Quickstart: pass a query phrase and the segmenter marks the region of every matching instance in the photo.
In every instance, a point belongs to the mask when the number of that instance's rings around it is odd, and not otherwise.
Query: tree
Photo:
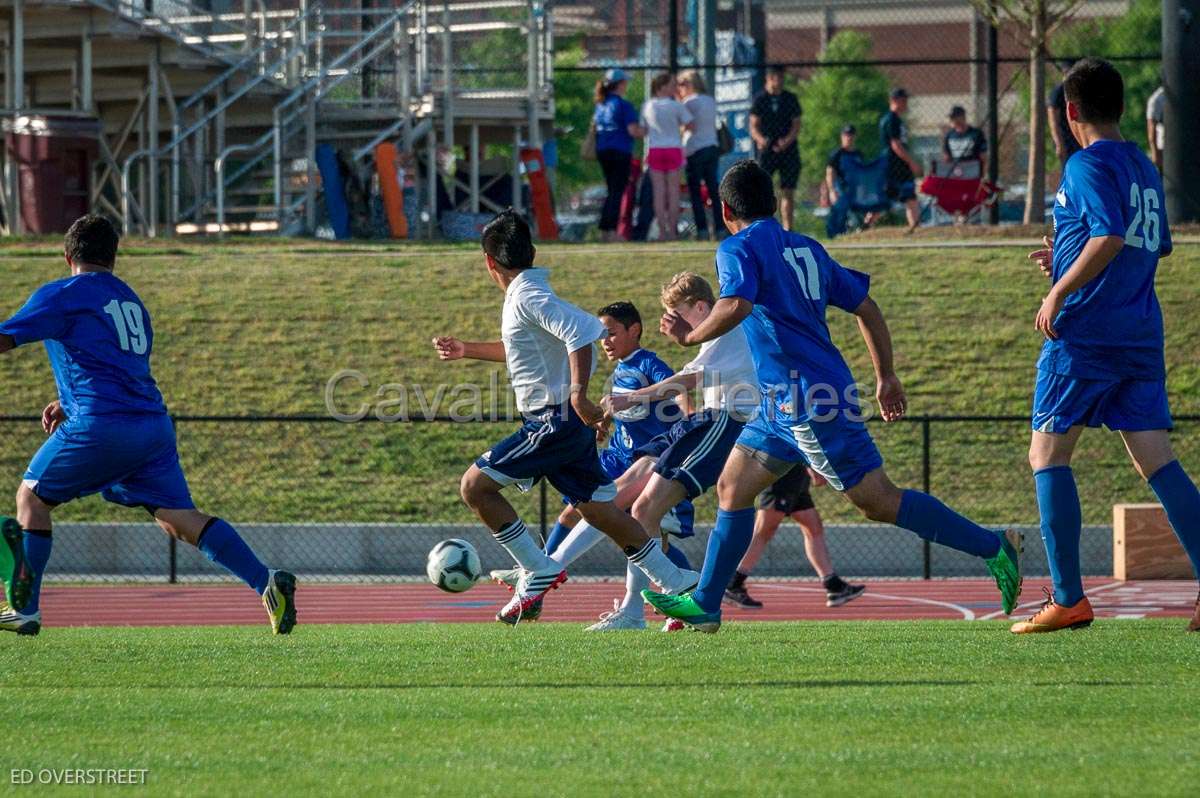
[[[1044,223],[1046,110],[1045,69],[1047,57],[1047,43],[1056,30],[1069,19],[1082,4],[1084,0],[971,0],[972,5],[994,26],[999,28],[1006,20],[1015,24],[1019,41],[1028,49],[1030,94],[1028,175],[1024,221],[1027,225]]]
[[[800,82],[796,87],[804,111],[799,139],[802,164],[802,186],[810,190],[824,181],[825,165],[831,152],[838,147],[840,129],[847,124],[853,124],[857,128],[860,147],[868,159],[873,155],[872,143],[878,140],[876,133],[880,116],[887,109],[889,85],[887,77],[877,68],[868,65],[820,66],[807,81]],[[872,43],[869,35],[853,30],[843,30],[832,37],[819,59],[825,63],[866,61],[871,57]]]

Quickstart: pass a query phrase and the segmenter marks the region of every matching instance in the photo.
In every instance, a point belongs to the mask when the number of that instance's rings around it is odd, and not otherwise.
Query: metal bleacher
[[[414,0],[379,9],[366,0],[319,2],[300,0],[246,0],[235,9],[225,0],[197,4],[179,0],[0,0],[4,83],[3,123],[9,132],[31,118],[88,117],[99,119],[101,135],[87,190],[90,208],[119,220],[127,233],[146,235],[241,232],[315,233],[323,209],[313,155],[318,144],[333,144],[353,169],[368,162],[377,143],[395,141],[423,208],[416,235],[433,236],[437,197],[435,169],[465,210],[491,209],[480,187],[479,166],[489,143],[540,145],[553,124],[552,23],[544,2],[525,0],[435,3]],[[19,179],[10,149],[5,147],[1,201],[6,234],[21,233]],[[466,169],[445,173],[456,146]],[[509,178],[518,181],[517,147],[511,147]]]

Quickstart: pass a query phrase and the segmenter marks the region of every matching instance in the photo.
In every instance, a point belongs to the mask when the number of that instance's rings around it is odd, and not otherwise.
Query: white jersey
[[[568,399],[571,379],[568,354],[591,345],[606,334],[605,328],[598,318],[559,298],[551,289],[546,269],[534,268],[522,271],[507,287],[502,316],[502,339],[505,347],[506,361],[519,412],[531,412],[550,405],[559,405]],[[596,358],[593,352],[592,371],[596,369]]]
[[[679,374],[701,372],[705,410],[724,410],[740,420],[748,420],[760,407],[761,391],[745,333],[740,324],[724,335],[701,344],[698,356],[681,369]]]

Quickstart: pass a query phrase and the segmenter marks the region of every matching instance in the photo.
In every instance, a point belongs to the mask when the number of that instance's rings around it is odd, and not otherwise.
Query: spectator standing
[[[779,173],[779,207],[781,223],[785,230],[791,230],[794,210],[794,192],[799,180],[801,162],[796,141],[800,129],[802,108],[795,94],[783,88],[785,73],[781,67],[770,67],[766,73],[764,90],[755,97],[750,112],[750,131],[757,149],[757,161],[770,176]]]
[[[642,106],[642,117],[647,139],[646,160],[651,180],[655,215],[659,222],[659,240],[675,240],[677,233],[680,197],[679,171],[684,164],[684,153],[682,131],[693,127],[693,115],[676,97],[676,81],[670,73],[661,73],[651,81],[651,98]]]
[[[686,159],[686,177],[699,240],[710,237],[705,203],[701,190],[702,182],[713,205],[712,238],[717,238],[723,229],[718,180],[718,166],[721,154],[717,134],[717,110],[715,99],[707,93],[707,88],[700,74],[693,69],[681,74],[678,82],[681,101],[693,117],[693,128],[685,132],[683,140]]]
[[[1150,158],[1155,164],[1161,175],[1163,168],[1163,152],[1165,140],[1165,127],[1164,123],[1165,97],[1164,87],[1159,86],[1148,99],[1146,111],[1148,145]]]
[[[1060,81],[1052,91],[1047,102],[1047,109],[1049,117],[1051,134],[1054,142],[1056,155],[1062,167],[1069,157],[1081,149],[1071,130],[1067,115],[1065,94],[1063,85]],[[1058,65],[1064,74],[1073,66],[1073,61],[1064,61]]]
[[[841,198],[841,191],[845,176],[844,160],[850,158],[861,160],[861,154],[856,145],[856,127],[848,124],[842,128],[840,136],[840,147],[831,154],[826,165],[825,179],[830,205],[836,205]]]
[[[979,161],[981,177],[986,174],[988,145],[985,134],[979,129],[968,124],[965,108],[956,104],[950,110],[948,118],[951,126],[943,138],[943,159],[948,162]]]
[[[881,144],[887,155],[888,161],[886,195],[890,200],[902,202],[905,206],[909,232],[915,230],[919,222],[919,207],[916,199],[915,178],[924,172],[908,148],[908,128],[903,116],[907,111],[909,95],[905,89],[897,87],[890,92],[889,109],[881,118],[879,124]]]
[[[595,106],[593,120],[596,132],[596,157],[605,178],[607,193],[600,217],[599,228],[605,241],[615,240],[622,199],[629,180],[634,139],[644,135],[638,121],[637,109],[624,97],[628,84],[628,75],[618,67],[608,70],[596,85],[594,98]]]

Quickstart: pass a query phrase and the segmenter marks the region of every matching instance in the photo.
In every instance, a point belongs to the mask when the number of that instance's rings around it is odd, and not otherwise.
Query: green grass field
[[[1099,621],[1088,633],[1013,638],[999,622],[728,624],[715,638],[693,634],[589,635],[573,624],[540,624],[514,631],[494,625],[307,626],[288,639],[274,639],[260,628],[53,629],[37,639],[9,639],[1,649],[10,736],[2,782],[8,788],[8,768],[148,768],[147,793],[185,795],[328,793],[430,795],[1063,795],[1194,795],[1200,769],[1194,742],[1200,689],[1195,677],[1195,642],[1178,621]]]
[[[131,241],[117,271],[138,290],[152,311],[156,333],[154,368],[172,411],[178,414],[325,414],[325,384],[339,369],[357,369],[371,382],[365,389],[345,383],[335,397],[339,408],[354,408],[363,403],[395,413],[401,393],[387,384],[405,385],[410,411],[419,410],[414,385],[431,397],[441,386],[480,384],[484,413],[505,405],[506,381],[493,364],[438,364],[428,341],[436,333],[496,338],[502,295],[487,279],[475,246],[352,244],[265,240],[225,244]],[[510,429],[509,425],[192,425],[179,430],[195,498],[212,511],[245,520],[467,520],[455,487],[464,465]],[[834,251],[844,263],[873,274],[873,293],[889,318],[896,344],[898,370],[908,389],[913,414],[1026,414],[1040,339],[1031,325],[1045,284],[1025,259],[1026,246],[978,250],[884,248]],[[546,245],[541,256],[561,294],[592,310],[618,298],[635,300],[649,321],[646,344],[677,366],[689,356],[656,333],[658,287],[678,270],[712,273],[712,247],[689,245],[617,247]],[[933,489],[992,523],[1031,521],[1036,517],[1025,457],[1027,425],[947,425],[934,428]],[[1167,320],[1171,396],[1176,414],[1200,413],[1200,281],[1200,247],[1184,245],[1161,265],[1158,285]],[[1086,437],[1078,461],[1087,521],[1106,523],[1114,500],[1150,500],[1113,436]],[[37,284],[64,274],[57,242],[17,241],[0,246],[3,312],[10,312]],[[43,352],[32,347],[0,358],[0,414],[36,415],[54,391]],[[920,480],[920,430],[913,425],[876,426],[876,435],[895,478],[914,485]],[[42,436],[36,425],[0,425],[0,470],[15,477]],[[868,391],[872,376],[864,347],[849,315],[833,312],[830,327]],[[59,517],[117,520],[139,516],[88,502],[64,508]],[[1200,442],[1194,425],[1180,428],[1177,440],[1187,466],[1200,470]],[[834,521],[856,518],[847,504],[822,494],[821,509]],[[441,406],[447,413],[462,389]]]

